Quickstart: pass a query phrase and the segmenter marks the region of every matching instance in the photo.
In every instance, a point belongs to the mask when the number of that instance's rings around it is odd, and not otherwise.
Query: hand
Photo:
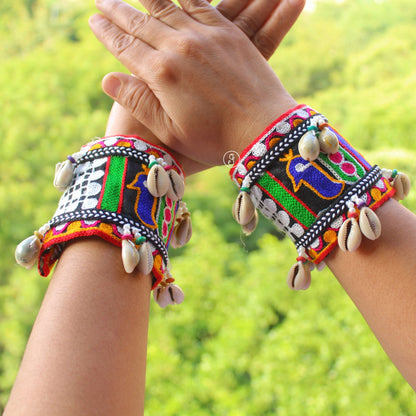
[[[245,33],[252,41],[259,51],[266,59],[270,58],[284,37],[296,21],[304,7],[305,0],[257,0],[249,4],[247,0],[223,0],[217,7],[221,14],[231,21]],[[156,144],[163,145],[155,135],[141,123],[133,117],[129,111],[115,102],[109,116],[106,132],[107,136],[119,134],[136,135]],[[176,153],[176,158],[180,160],[187,175],[195,173],[209,167]]]
[[[143,4],[153,16],[146,15],[118,0],[97,0],[97,5],[106,17],[95,15],[90,22],[95,34],[106,46],[137,78],[122,74],[110,74],[103,82],[106,91],[127,108],[132,108],[134,116],[162,140],[164,144],[191,158],[207,164],[220,164],[224,153],[229,150],[240,151],[252,140],[277,116],[296,103],[284,89],[276,76],[255,48],[237,27],[228,21],[204,0],[181,0],[182,10],[167,0],[142,0]]]

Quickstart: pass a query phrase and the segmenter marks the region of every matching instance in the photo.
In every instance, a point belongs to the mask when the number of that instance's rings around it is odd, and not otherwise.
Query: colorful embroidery
[[[298,250],[302,264],[308,261],[320,263],[338,243],[337,237],[344,222],[348,219],[353,208],[358,212],[365,206],[374,210],[396,193],[388,179],[383,178],[381,168],[373,167],[336,130],[329,126],[325,117],[308,107],[301,105],[283,115],[243,152],[239,160],[230,171],[232,179],[241,188],[241,192],[249,192],[251,201],[267,218],[271,220],[292,239]],[[239,211],[234,213],[234,217],[239,221],[251,211],[247,205],[242,208],[238,203],[233,210],[244,209],[243,214]],[[303,289],[306,284],[308,272],[304,271],[299,275],[299,266],[289,276],[303,276],[306,280],[297,286]],[[252,218],[245,218],[244,223],[240,222],[243,227]],[[319,146],[317,152],[308,146]]]
[[[55,214],[48,224],[49,229],[44,235],[39,262],[39,270],[42,276],[48,275],[54,263],[59,257],[66,242],[76,238],[96,236],[122,248],[123,240],[136,238],[138,246],[145,240],[154,258],[153,266],[154,288],[169,275],[167,246],[172,235],[175,217],[181,200],[173,201],[165,195],[160,197],[153,196],[147,186],[150,162],[157,163],[164,163],[168,169],[174,169],[183,180],[183,172],[175,160],[163,149],[136,138],[118,136],[97,140],[84,146],[79,153],[71,156],[74,164],[73,178],[62,196]],[[132,235],[126,234],[126,229]],[[168,184],[168,190],[172,185]]]

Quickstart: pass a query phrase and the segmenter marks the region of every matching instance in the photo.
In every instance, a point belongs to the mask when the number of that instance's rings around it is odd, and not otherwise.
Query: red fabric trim
[[[240,159],[245,156],[254,145],[259,141],[271,130],[273,126],[283,119],[296,110],[306,107],[308,107],[304,104],[298,104],[298,105],[290,109],[281,115],[267,127],[264,130],[253,142],[244,149],[239,158],[230,170],[230,176],[232,177],[235,170],[238,164]]]
[[[389,199],[394,196],[396,192],[395,188],[391,188],[390,190],[385,193],[381,199],[376,202],[372,204],[370,204],[370,208],[374,211],[375,211],[381,206]]]
[[[109,171],[109,169],[111,161],[111,157],[107,157],[105,172],[104,178],[103,179],[103,183],[100,196],[98,201],[97,208],[101,208],[101,205],[102,201],[105,191],[106,183]]]
[[[119,205],[117,211],[119,213],[121,213],[124,200],[124,195],[126,178],[127,174],[128,160],[128,158],[125,158],[124,163],[124,169],[123,174],[122,185],[120,194]]]
[[[338,245],[338,242],[336,241],[327,246],[326,248],[322,250],[316,258],[312,261],[314,264],[318,264],[324,260]]]

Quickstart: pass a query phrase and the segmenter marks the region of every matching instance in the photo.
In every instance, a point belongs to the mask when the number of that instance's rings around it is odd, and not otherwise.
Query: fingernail
[[[116,77],[112,75],[109,76],[105,78],[104,79],[102,85],[104,92],[113,98],[117,98],[122,84],[119,78]]]
[[[98,24],[103,21],[103,16],[102,16],[99,14],[93,14],[89,19],[89,24],[91,25]]]

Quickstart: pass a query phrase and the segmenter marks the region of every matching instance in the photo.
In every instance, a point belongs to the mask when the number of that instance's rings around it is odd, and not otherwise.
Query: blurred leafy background
[[[295,294],[286,287],[286,275],[295,255],[294,248],[264,220],[251,238],[244,237],[232,219],[230,209],[236,192],[228,178],[227,167],[219,167],[188,179],[186,199],[193,215],[194,236],[188,247],[172,254],[173,272],[187,294],[185,304],[163,310],[152,304],[148,354],[146,415],[170,416],[241,415],[321,416],[334,415],[415,415],[416,407],[414,393],[388,359],[363,319],[334,277],[327,271],[314,275],[311,290]],[[14,246],[52,216],[60,193],[51,186],[55,163],[70,154],[88,139],[103,134],[111,101],[101,92],[100,81],[106,72],[122,69],[88,30],[87,19],[94,11],[93,2],[80,0],[0,0],[0,124],[2,128],[0,180],[0,412],[6,403],[24,348],[48,281],[14,265]],[[414,142],[416,74],[416,10],[413,0],[347,0],[343,2],[317,0],[315,9],[304,14],[271,60],[272,66],[296,98],[320,110],[376,164],[406,171],[416,183],[416,146]],[[416,210],[416,195],[414,191],[404,205]]]

